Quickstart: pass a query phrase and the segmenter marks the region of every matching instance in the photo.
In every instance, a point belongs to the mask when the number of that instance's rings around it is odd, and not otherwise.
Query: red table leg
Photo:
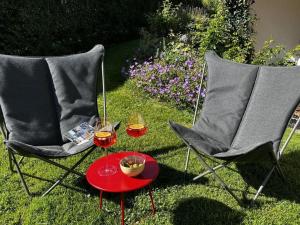
[[[148,186],[149,188],[149,194],[151,202],[152,210],[153,215],[154,215],[156,211],[153,199],[152,192],[150,185]]]
[[[121,213],[121,224],[124,225],[124,197],[123,193],[120,193],[120,199]]]
[[[100,190],[100,209],[102,209],[102,198],[103,192],[104,191]]]

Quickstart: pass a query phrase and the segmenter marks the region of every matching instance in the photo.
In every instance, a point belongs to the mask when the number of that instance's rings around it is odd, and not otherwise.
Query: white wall
[[[258,20],[255,25],[256,35],[256,49],[259,50],[263,45],[264,41],[269,39],[272,37],[276,42],[284,45],[288,48],[292,48],[299,44],[300,44],[300,0],[256,0],[253,6],[254,12],[256,13]]]

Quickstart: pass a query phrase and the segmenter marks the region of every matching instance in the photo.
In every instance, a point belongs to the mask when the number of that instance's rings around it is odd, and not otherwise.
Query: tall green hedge
[[[96,43],[109,44],[137,37],[140,27],[145,25],[146,15],[156,10],[160,0],[143,1],[139,0],[41,0],[0,0],[0,53],[22,55],[53,55],[66,54],[88,50]]]

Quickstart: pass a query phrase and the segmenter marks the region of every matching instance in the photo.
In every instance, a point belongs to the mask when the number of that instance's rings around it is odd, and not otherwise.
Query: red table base
[[[159,172],[159,168],[156,160],[149,156],[144,154],[139,153],[127,152],[121,152],[119,153],[115,153],[97,160],[90,166],[86,174],[87,180],[92,186],[100,190],[100,201],[99,205],[102,210],[102,202],[103,192],[107,192],[120,193],[121,222],[122,225],[124,225],[124,193],[136,190],[147,186],[151,204],[152,214],[154,215],[156,210],[153,199],[152,192],[150,185],[156,178]],[[119,167],[120,160],[125,157],[134,154],[139,155],[146,158],[145,169],[139,176],[135,177],[128,177],[122,173]],[[99,176],[99,168],[108,163],[117,167],[117,171],[115,174],[108,176]]]
[[[124,219],[125,215],[124,213],[125,209],[124,204],[124,194],[122,191],[120,194],[120,200],[121,216],[121,224],[124,225]],[[148,187],[149,191],[149,195],[151,203],[152,213],[154,215],[156,211],[155,206],[153,199],[151,187],[149,185]],[[101,189],[100,194],[100,208],[101,210],[103,205],[102,200],[103,192]]]

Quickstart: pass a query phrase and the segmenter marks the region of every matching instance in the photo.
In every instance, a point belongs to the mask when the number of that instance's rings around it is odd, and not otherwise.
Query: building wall
[[[254,12],[256,13],[258,20],[255,25],[256,35],[256,49],[258,50],[262,47],[265,40],[269,40],[271,38],[277,43],[283,44],[288,48],[292,48],[299,44],[300,44],[300,0],[256,0],[253,6]]]

